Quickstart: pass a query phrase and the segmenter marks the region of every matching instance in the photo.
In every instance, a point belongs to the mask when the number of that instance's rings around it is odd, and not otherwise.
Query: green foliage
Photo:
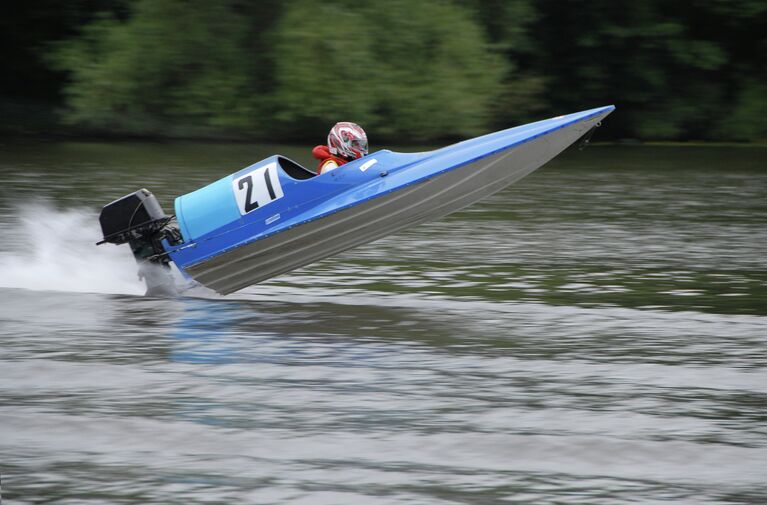
[[[466,136],[480,133],[486,128],[491,106],[498,95],[506,64],[500,56],[492,52],[479,25],[472,21],[468,11],[448,3],[436,1],[409,2],[401,0],[392,0],[384,4],[375,1],[348,3],[299,1],[291,4],[277,27],[274,46],[276,89],[274,95],[275,117],[283,130],[291,130],[301,134],[324,131],[341,118],[355,121],[375,132],[376,138],[403,138],[420,141],[447,136]]]
[[[747,140],[767,142],[767,95],[767,84],[762,81],[750,80],[745,82],[738,96],[733,110],[725,118],[722,124],[721,136],[737,140]]]
[[[311,1],[299,1],[290,5],[275,28],[272,50],[274,65],[274,90],[270,99],[271,108],[270,113],[282,134],[305,136],[328,130],[335,122],[344,119],[368,125],[373,117],[373,104],[368,95],[372,52],[371,39],[366,29],[365,19],[361,14],[332,3],[317,4]]]
[[[93,17],[95,0],[77,0],[56,23],[55,2],[44,0],[44,14],[28,8],[23,18],[43,19],[29,37],[1,30],[0,37],[25,46],[11,62],[34,77],[39,92],[25,92],[12,72],[0,79],[0,107],[24,117],[24,99],[58,95],[59,86],[49,83],[67,74],[65,122],[104,132],[194,136],[235,135],[266,138],[321,138],[333,122],[351,119],[368,129],[374,141],[432,141],[445,137],[465,137],[543,117],[615,102],[618,108],[605,132],[616,137],[658,139],[764,140],[767,134],[767,69],[762,60],[767,51],[767,4],[762,0],[692,0],[688,2],[607,0],[424,0],[420,2],[360,0],[262,0],[256,3],[243,0],[106,0],[108,15]],[[29,57],[46,44],[36,39],[49,32],[52,40],[72,32],[76,23],[85,23],[77,36],[55,44],[47,59],[51,69],[48,77]],[[1,26],[15,27],[11,18],[0,21]],[[43,110],[36,102],[28,110]]]
[[[81,37],[59,45],[50,57],[55,65],[70,72],[72,81],[65,89],[71,109],[69,121],[112,131],[160,134],[184,134],[230,128],[245,129],[253,128],[254,104],[251,93],[255,70],[249,63],[248,53],[242,49],[248,24],[231,9],[231,2],[207,2],[203,0],[142,0],[134,5],[133,15],[125,22],[105,17],[85,27]]]
[[[612,101],[618,106],[618,113],[611,117],[611,130],[620,132],[620,136],[650,139],[735,139],[728,134],[734,130],[720,128],[733,101],[738,99],[742,82],[756,71],[764,75],[765,67],[758,61],[767,49],[764,45],[767,22],[764,1],[720,1],[668,2],[661,0],[634,2],[603,0],[560,2],[545,0],[538,5],[543,14],[534,30],[541,33],[535,53],[541,57],[533,66],[537,73],[550,76],[546,91],[555,110],[573,110]],[[752,18],[739,14],[741,8],[750,13]]]

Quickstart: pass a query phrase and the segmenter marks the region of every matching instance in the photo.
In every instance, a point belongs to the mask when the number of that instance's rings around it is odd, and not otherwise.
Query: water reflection
[[[134,278],[112,282],[104,273],[124,271],[122,258],[92,258],[89,234],[45,233],[46,251],[75,249],[63,267],[38,253],[25,276],[48,266],[57,277],[36,278],[40,284],[11,287],[8,281],[34,245],[5,196],[0,199],[0,218],[6,237],[0,249],[0,387],[0,459],[4,498],[11,503],[427,503],[760,503],[767,500],[764,407],[767,403],[764,267],[765,176],[733,153],[727,175],[704,165],[724,155],[713,150],[701,157],[683,149],[669,160],[653,149],[628,152],[595,149],[547,168],[516,187],[444,221],[423,226],[224,298],[198,291],[170,301],[131,295]],[[214,178],[215,162],[226,157],[226,148],[194,149],[200,164],[177,153],[131,173],[126,167],[143,157],[114,158],[103,173],[124,173],[119,184],[130,190],[143,186],[149,173],[163,195]],[[74,185],[93,176],[110,149],[95,149],[80,175],[71,169],[45,190],[59,212],[71,212]],[[118,189],[84,181],[92,207],[59,220],[39,212],[53,230],[56,223],[77,223]],[[27,196],[30,189],[14,164],[8,180]],[[100,271],[102,279],[78,276],[73,264]],[[240,162],[244,149],[221,164],[223,174]],[[165,162],[181,186],[177,187],[156,170]],[[30,163],[24,166],[39,174],[52,171],[47,165]],[[609,164],[592,164],[608,152]],[[50,279],[67,280],[65,291]],[[160,147],[139,154],[159,155]]]

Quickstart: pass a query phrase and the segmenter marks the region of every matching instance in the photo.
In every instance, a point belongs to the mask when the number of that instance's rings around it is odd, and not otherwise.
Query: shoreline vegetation
[[[88,134],[59,132],[53,133],[5,133],[0,130],[0,147],[13,143],[61,143],[74,142],[78,143],[151,144],[171,144],[249,145],[265,145],[274,144],[308,149],[323,141],[324,137],[308,139],[292,139],[288,142],[276,143],[272,140],[246,136],[220,136],[177,137],[144,135]],[[666,140],[615,139],[593,140],[584,149],[604,147],[623,147],[627,148],[638,147],[690,147],[713,148],[717,147],[736,148],[767,148],[767,140],[761,141]],[[389,149],[393,147],[406,149],[415,148],[432,149],[441,147],[467,139],[455,138],[422,143],[382,142],[377,144],[382,148]],[[578,150],[578,144],[576,143],[567,150]]]
[[[67,4],[47,0],[15,6],[0,21],[0,53],[11,71],[0,75],[0,134],[8,138],[29,137],[260,142],[320,142],[334,122],[352,119],[382,142],[401,144],[447,143],[537,120],[609,104],[617,107],[600,139],[624,143],[643,142],[741,143],[760,146],[767,142],[767,69],[760,60],[767,51],[767,4],[761,0],[734,0],[730,2],[696,2],[695,8],[663,0],[565,2],[524,0],[420,1],[329,0],[320,3],[303,0],[247,2],[240,0],[81,0]]]

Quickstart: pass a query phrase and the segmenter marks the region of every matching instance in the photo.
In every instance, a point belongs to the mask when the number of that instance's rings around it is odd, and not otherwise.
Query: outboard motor
[[[146,296],[173,296],[177,294],[170,267],[170,260],[163,245],[163,239],[171,245],[180,244],[183,240],[178,228],[170,223],[174,216],[167,216],[153,194],[144,188],[123,197],[103,207],[99,218],[104,239],[98,243],[128,244],[139,266],[139,278],[145,280],[147,287]]]

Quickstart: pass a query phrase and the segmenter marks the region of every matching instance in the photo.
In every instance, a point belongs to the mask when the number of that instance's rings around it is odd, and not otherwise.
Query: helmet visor
[[[364,155],[368,154],[368,143],[366,139],[352,139],[349,143],[351,149]]]

